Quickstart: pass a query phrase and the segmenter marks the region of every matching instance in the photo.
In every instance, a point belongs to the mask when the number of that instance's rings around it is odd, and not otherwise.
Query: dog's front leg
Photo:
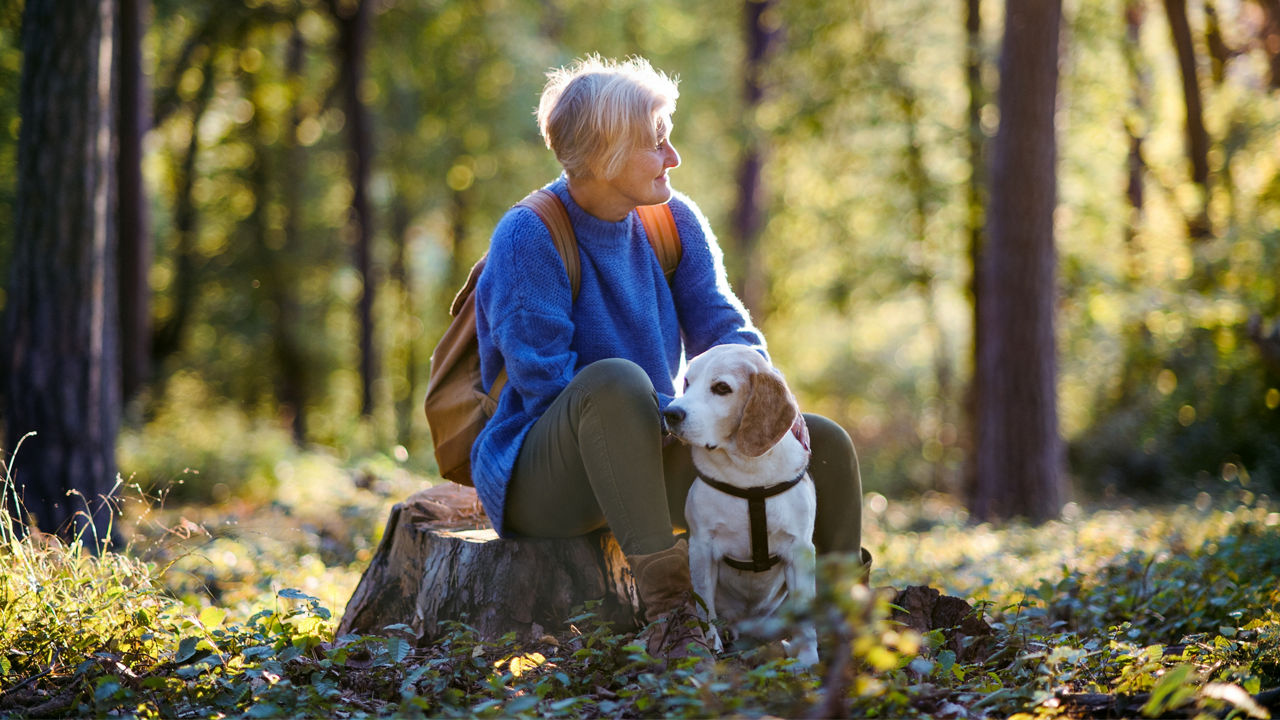
[[[798,543],[792,548],[792,552],[784,562],[784,575],[788,590],[788,596],[800,612],[811,612],[813,600],[816,595],[816,579],[814,570],[816,561],[815,548],[811,543]],[[788,653],[797,660],[798,664],[807,668],[816,665],[818,661],[816,630],[811,620],[806,620],[800,623],[797,636],[787,645]]]
[[[711,539],[708,534],[692,531],[689,544],[691,580],[694,591],[702,600],[705,605],[705,619],[708,625],[707,638],[713,650],[717,652],[723,651],[723,644],[714,623],[716,618],[715,603],[715,594],[718,581],[719,565],[714,557]]]

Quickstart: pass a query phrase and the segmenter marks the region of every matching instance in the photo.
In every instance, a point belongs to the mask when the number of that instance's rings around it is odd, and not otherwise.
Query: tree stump
[[[613,535],[607,531],[566,539],[500,539],[489,526],[473,489],[447,482],[424,490],[393,506],[381,542],[348,603],[337,633],[381,634],[388,625],[404,624],[425,644],[446,634],[448,621],[460,621],[475,629],[482,639],[495,640],[513,631],[522,639],[535,639],[549,632],[559,632],[575,610],[589,601],[600,601],[594,611],[598,619],[612,623],[618,631],[640,627],[639,604],[629,566]]]

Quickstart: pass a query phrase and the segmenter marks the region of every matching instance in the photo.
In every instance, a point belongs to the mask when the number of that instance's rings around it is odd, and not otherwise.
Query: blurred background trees
[[[725,248],[731,274],[806,408],[832,416],[849,429],[862,454],[867,489],[885,493],[962,492],[976,481],[974,413],[995,403],[1026,411],[1029,399],[972,382],[986,331],[975,320],[975,298],[1017,280],[1031,281],[1052,313],[1053,340],[1017,340],[992,355],[991,377],[1006,377],[1041,352],[1056,364],[1056,378],[1038,413],[1053,420],[1066,451],[1061,465],[1078,497],[1140,492],[1172,497],[1220,487],[1272,493],[1280,483],[1280,310],[1276,287],[1280,232],[1280,8],[1274,0],[1068,0],[1062,7],[1055,96],[1056,200],[1051,223],[1052,281],[1017,267],[977,276],[997,198],[1031,158],[994,158],[1005,99],[999,99],[1005,2],[677,0],[362,0],[121,0],[117,28],[121,346],[126,404],[118,454],[125,479],[158,484],[185,478],[184,492],[214,500],[274,482],[279,455],[306,448],[353,458],[384,455],[425,474],[434,469],[420,406],[429,352],[444,325],[448,301],[505,208],[558,171],[531,118],[546,70],[589,52],[643,55],[682,80],[674,138],[685,160],[672,179],[704,207]],[[15,314],[25,279],[17,160],[20,137],[21,5],[0,9],[0,168],[0,277],[7,278],[0,307]],[[7,438],[38,429],[6,411]]]

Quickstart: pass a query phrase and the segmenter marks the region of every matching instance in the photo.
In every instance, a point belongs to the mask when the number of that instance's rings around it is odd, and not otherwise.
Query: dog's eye
[[[716,395],[727,395],[732,393],[732,387],[726,382],[721,381],[714,383],[711,387],[711,392]]]

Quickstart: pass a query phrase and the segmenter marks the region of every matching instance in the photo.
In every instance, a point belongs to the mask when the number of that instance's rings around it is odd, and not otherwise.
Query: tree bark
[[[970,267],[969,292],[973,315],[972,343],[970,351],[973,370],[964,400],[964,413],[968,421],[961,442],[966,452],[961,484],[965,492],[972,493],[976,487],[975,428],[977,424],[977,400],[982,394],[977,366],[977,350],[981,345],[981,329],[983,325],[980,315],[981,273],[984,234],[986,164],[985,157],[986,138],[981,119],[982,109],[987,99],[982,80],[982,47],[981,0],[965,0],[966,57],[965,62],[966,87],[968,96],[968,124],[967,143],[971,174],[967,187],[967,208],[966,219]]]
[[[349,171],[352,187],[351,210],[349,220],[354,266],[362,280],[362,289],[357,308],[360,356],[361,398],[361,415],[372,416],[374,402],[373,389],[378,367],[374,337],[373,305],[377,288],[372,266],[373,221],[368,195],[368,182],[373,153],[369,114],[361,96],[369,35],[371,4],[365,0],[330,0],[332,13],[338,25],[338,43],[341,60],[341,84],[349,147]]]
[[[150,374],[151,340],[151,312],[149,276],[153,254],[147,195],[142,176],[142,145],[150,116],[148,86],[141,62],[141,46],[148,4],[146,0],[120,0],[118,131],[119,136],[118,181],[119,285],[122,397],[126,402],[135,396],[147,381]]]
[[[738,286],[743,304],[758,321],[763,313],[768,284],[759,250],[759,241],[764,225],[765,190],[762,175],[766,152],[755,117],[765,95],[763,76],[777,41],[779,30],[774,26],[777,9],[775,0],[744,0],[746,55],[743,77],[743,151],[737,173],[738,197],[733,216],[733,228],[740,270]]]
[[[1063,457],[1056,406],[1056,349],[1054,322],[1056,291],[1053,216],[1056,203],[1056,143],[1054,118],[1058,80],[1060,0],[1012,0],[1008,2],[1000,68],[1000,126],[993,145],[986,244],[982,256],[981,294],[978,299],[982,344],[978,347],[977,382],[983,393],[976,400],[976,478],[969,506],[975,520],[1022,516],[1041,521],[1057,515],[1065,499]]]
[[[115,445],[120,407],[119,325],[116,276],[114,91],[113,50],[118,10],[114,0],[91,3],[27,2],[21,29],[24,64],[18,109],[23,120],[19,139],[15,220],[16,234],[4,328],[8,372],[5,391],[6,448],[14,448],[25,434],[35,430],[9,468],[27,510],[41,531],[61,531],[96,548],[109,537],[109,513],[103,509],[116,477]]]
[[[616,541],[608,531],[567,539],[499,539],[488,526],[473,489],[447,483],[415,494],[392,508],[381,543],[347,605],[336,634],[380,634],[388,625],[406,624],[424,644],[447,634],[450,622],[465,622],[487,640],[497,640],[511,631],[524,640],[563,630],[565,621],[587,601],[599,601],[595,616],[621,630],[639,628],[639,604],[630,570]]]
[[[400,362],[404,378],[404,387],[396,389],[393,403],[395,410],[397,443],[413,452],[414,448],[413,418],[416,412],[419,398],[417,385],[418,363],[418,344],[415,330],[420,316],[414,305],[414,284],[416,279],[413,275],[409,259],[409,231],[411,219],[410,210],[402,195],[395,193],[391,214],[391,235],[394,245],[394,256],[390,271],[390,279],[393,284],[401,319],[403,356]]]
[[[1212,232],[1207,213],[1209,194],[1209,137],[1204,124],[1203,109],[1192,36],[1187,15],[1186,0],[1163,0],[1178,61],[1182,83],[1186,116],[1185,128],[1187,153],[1191,168],[1191,180],[1197,186],[1199,207],[1192,209],[1193,216],[1188,220],[1188,233],[1193,240],[1204,240],[1211,236]]]

